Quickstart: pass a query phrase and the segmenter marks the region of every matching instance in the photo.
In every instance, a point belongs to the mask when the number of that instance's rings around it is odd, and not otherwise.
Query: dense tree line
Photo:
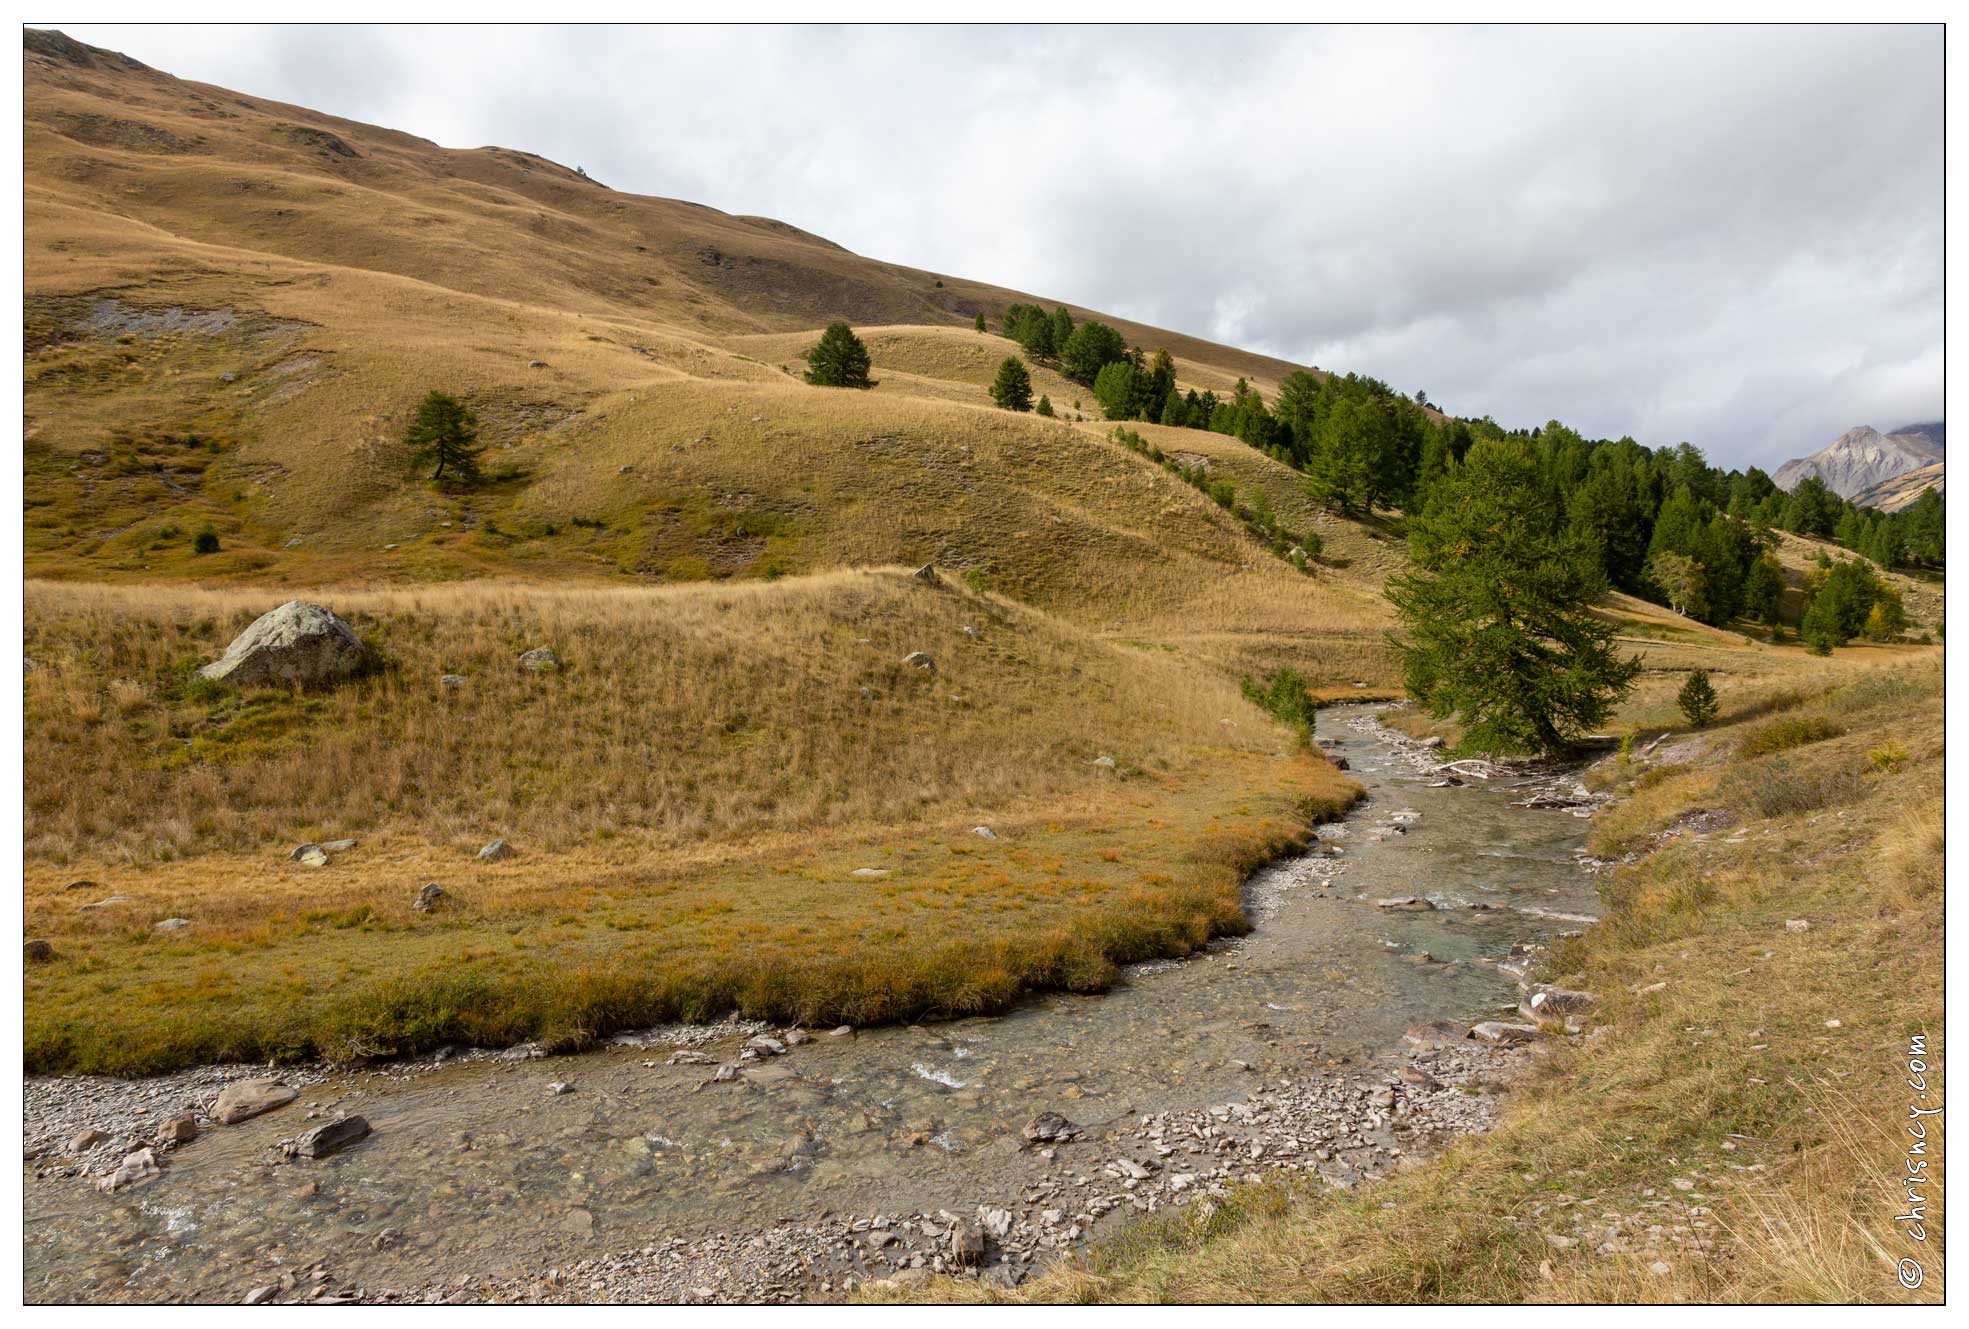
[[[1006,310],[1002,329],[1032,360],[1053,362],[1065,376],[1090,386],[1106,419],[1209,430],[1238,438],[1305,474],[1308,494],[1332,511],[1351,516],[1394,508],[1413,515],[1424,511],[1435,489],[1456,475],[1478,442],[1514,440],[1524,445],[1523,480],[1540,509],[1564,523],[1569,547],[1584,550],[1606,583],[1716,625],[1745,619],[1776,626],[1783,612],[1785,576],[1772,551],[1779,530],[1835,541],[1882,568],[1941,569],[1945,561],[1945,500],[1932,489],[1904,511],[1892,514],[1857,508],[1811,477],[1787,494],[1760,468],[1720,470],[1690,443],[1652,450],[1630,439],[1589,440],[1557,421],[1534,429],[1506,430],[1491,420],[1442,419],[1425,407],[1426,393],[1405,397],[1377,378],[1296,371],[1285,377],[1273,404],[1241,378],[1228,396],[1178,388],[1176,364],[1165,350],[1147,356],[1103,323],[1076,324],[1067,311],[1015,303]],[[1820,572],[1837,579],[1826,592],[1807,582],[1806,612],[1824,598],[1811,641],[1838,644],[1864,633],[1873,606],[1890,594],[1876,576],[1868,584],[1835,569]],[[1898,601],[1882,615],[1896,619]]]

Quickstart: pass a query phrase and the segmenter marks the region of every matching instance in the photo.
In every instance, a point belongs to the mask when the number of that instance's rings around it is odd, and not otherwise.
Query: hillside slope
[[[1204,496],[1107,439],[1086,390],[1042,369],[1036,377],[1067,418],[1050,421],[991,409],[989,373],[1014,346],[969,325],[1027,294],[868,260],[785,224],[616,192],[541,158],[502,148],[450,150],[410,136],[177,79],[51,32],[26,33],[26,560],[30,576],[301,585],[426,582],[491,575],[668,584],[932,561],[1092,627],[1289,637],[1344,624],[1347,655],[1386,624],[1375,575],[1357,575],[1344,557],[1308,576],[1285,564]],[[480,413],[493,483],[465,495],[440,494],[407,473],[402,434],[416,401],[433,387],[465,397]],[[1184,383],[1225,392],[1240,376],[1268,388],[1293,365],[1112,319],[1129,339],[1173,352]],[[868,328],[879,388],[862,395],[805,386],[803,351],[838,316]],[[193,537],[209,525],[221,552],[197,556]],[[1334,671],[1388,677],[1351,660]]]
[[[1852,496],[1852,501],[1858,506],[1888,512],[1898,512],[1912,505],[1929,489],[1945,492],[1944,462],[1938,461],[1931,464],[1898,474],[1868,487]]]

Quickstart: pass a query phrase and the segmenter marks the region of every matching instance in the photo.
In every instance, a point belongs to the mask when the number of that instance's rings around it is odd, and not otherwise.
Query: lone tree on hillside
[[[1056,414],[1048,396],[1042,395],[1034,409],[1036,414],[1044,417],[1053,418]]]
[[[1601,722],[1629,688],[1641,661],[1616,655],[1613,627],[1590,612],[1607,585],[1593,548],[1561,523],[1557,509],[1542,497],[1536,461],[1522,440],[1485,440],[1472,447],[1461,466],[1436,483],[1425,511],[1411,522],[1410,551],[1416,570],[1390,580],[1386,593],[1402,620],[1404,633],[1391,639],[1403,651],[1407,690],[1437,718],[1458,715],[1470,748],[1499,752],[1560,752]]]
[[[435,460],[432,481],[444,480],[448,472],[454,483],[469,484],[481,478],[477,459],[485,449],[477,444],[478,422],[470,408],[457,399],[434,389],[421,402],[416,416],[406,433],[405,440],[411,449],[411,465],[418,468]]]
[[[984,313],[980,312],[975,315],[974,326],[976,331],[982,333],[987,330]]]
[[[1000,408],[1022,412],[1031,409],[1032,402],[1030,375],[1017,356],[1008,356],[1001,363],[991,389],[994,401]]]
[[[837,321],[826,327],[820,340],[806,355],[810,368],[805,377],[808,383],[821,386],[871,389],[876,384],[869,379],[870,357],[865,345],[852,331],[847,323]]]
[[[1682,712],[1692,727],[1699,729],[1705,728],[1716,719],[1720,709],[1718,699],[1706,670],[1699,669],[1692,672],[1678,693],[1677,702]]]

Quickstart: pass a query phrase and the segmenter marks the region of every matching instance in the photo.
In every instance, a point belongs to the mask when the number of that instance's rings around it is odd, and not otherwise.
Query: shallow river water
[[[980,1204],[1014,1203],[1036,1166],[1019,1130],[1036,1112],[1057,1111],[1084,1125],[1232,1100],[1259,1082],[1379,1055],[1424,1020],[1490,1018],[1517,1002],[1516,979],[1496,967],[1518,942],[1544,940],[1598,912],[1591,878],[1578,865],[1588,822],[1570,811],[1513,807],[1525,794],[1511,778],[1436,788],[1427,757],[1375,725],[1372,707],[1343,707],[1320,713],[1321,740],[1348,760],[1369,796],[1346,821],[1325,827],[1313,852],[1260,871],[1248,886],[1255,931],[1188,961],[1138,966],[1108,995],[1036,997],[1006,1016],[828,1036],[746,1069],[738,1082],[706,1084],[712,1065],[666,1065],[669,1041],[531,1061],[476,1059],[417,1071],[345,1072],[304,1088],[297,1103],[234,1127],[207,1126],[198,1140],[167,1155],[164,1176],[131,1191],[102,1195],[78,1177],[26,1180],[24,1293],[29,1301],[235,1301],[279,1270],[331,1259],[339,1276],[371,1289],[452,1286],[463,1276],[510,1277],[597,1253],[830,1215],[974,1210]],[[308,1111],[361,1113],[375,1134],[331,1160],[281,1163],[271,1146],[305,1128]],[[1385,911],[1376,898],[1427,895],[1435,911]],[[735,1059],[742,1034],[701,1049],[718,1061]]]

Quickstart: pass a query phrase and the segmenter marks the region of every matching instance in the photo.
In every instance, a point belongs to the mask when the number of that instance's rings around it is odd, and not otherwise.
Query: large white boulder
[[[287,602],[261,616],[232,642],[222,658],[199,669],[200,676],[238,686],[275,682],[320,687],[359,672],[369,663],[369,653],[349,623],[321,605],[296,600]]]

